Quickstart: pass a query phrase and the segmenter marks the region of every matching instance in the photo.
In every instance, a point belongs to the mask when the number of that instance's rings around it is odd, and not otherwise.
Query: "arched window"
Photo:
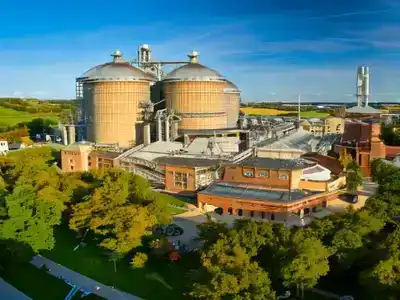
[[[229,208],[228,209],[228,214],[231,215],[233,214],[233,208],[231,207]]]
[[[224,214],[223,213],[223,208],[219,207],[215,209],[214,212],[220,215]]]
[[[242,209],[238,209],[237,212],[237,213],[238,216],[242,216],[243,214],[243,210]]]

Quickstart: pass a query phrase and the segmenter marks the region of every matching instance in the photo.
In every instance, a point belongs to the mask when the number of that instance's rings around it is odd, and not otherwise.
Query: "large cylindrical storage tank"
[[[237,128],[238,126],[239,115],[240,109],[240,91],[238,87],[236,85],[229,81],[227,81],[226,86],[224,89],[224,100],[225,109],[227,116],[227,127],[230,128]]]
[[[226,80],[221,74],[198,63],[197,58],[197,52],[192,52],[189,56],[191,60],[188,64],[178,68],[167,75],[164,80],[164,94],[166,101],[166,107],[173,110],[181,119],[179,123],[179,133],[184,134],[188,134],[206,130],[223,129],[227,129],[227,121],[224,103],[224,89],[226,86]]]
[[[142,124],[142,110],[140,104],[143,101],[150,101],[150,84],[157,80],[153,76],[139,69],[132,66],[121,59],[121,53],[117,51],[113,54],[114,60],[108,63],[94,67],[77,79],[82,82],[83,92],[83,99],[82,104],[83,108],[88,140],[96,143],[117,144],[121,147],[130,147],[142,142],[138,140],[137,132],[139,132]]]

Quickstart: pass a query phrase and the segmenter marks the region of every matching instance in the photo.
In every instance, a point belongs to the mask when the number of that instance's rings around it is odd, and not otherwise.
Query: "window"
[[[188,179],[187,173],[177,172],[175,172],[174,179],[174,186],[181,189],[187,189],[187,177]]]
[[[282,180],[287,180],[288,179],[288,175],[286,174],[282,174],[278,177]]]
[[[70,166],[70,170],[73,171],[74,170],[74,166]]]
[[[91,166],[91,162],[88,162],[88,166],[90,167]]]
[[[249,177],[253,177],[254,173],[251,171],[245,171],[244,174],[244,176]]]
[[[243,171],[243,175],[246,177],[254,177],[254,169],[248,168],[244,168]]]
[[[69,159],[69,163],[72,164],[74,163],[74,160],[73,159]]]
[[[260,177],[268,177],[268,171],[260,171],[258,175]]]

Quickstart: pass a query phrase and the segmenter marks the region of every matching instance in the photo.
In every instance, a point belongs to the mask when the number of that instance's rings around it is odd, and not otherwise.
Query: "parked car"
[[[184,231],[182,228],[175,224],[168,224],[170,225],[166,225],[158,226],[155,231],[159,234],[161,235],[170,236],[178,236],[182,235]]]

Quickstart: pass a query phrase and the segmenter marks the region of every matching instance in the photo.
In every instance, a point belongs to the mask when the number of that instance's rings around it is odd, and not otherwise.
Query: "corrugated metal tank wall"
[[[240,91],[225,91],[224,94],[224,99],[225,99],[224,103],[225,105],[224,110],[226,111],[227,117],[227,128],[236,128],[238,127],[238,123],[240,107]]]
[[[224,88],[226,83],[223,81],[212,81],[208,82],[204,81],[173,81],[164,83],[164,93],[167,107],[172,109],[181,117],[181,121],[179,123],[179,130],[199,130],[222,129],[227,128],[227,116],[224,105]]]
[[[141,110],[139,106],[140,101],[150,100],[150,89],[149,82],[143,81],[129,81],[123,82],[114,81],[110,82],[83,83],[83,95],[85,106],[87,103],[86,116],[89,121],[89,125],[87,129],[88,140],[100,143],[118,143],[120,147],[130,147],[141,142],[137,140],[137,132],[141,122],[142,117]]]

